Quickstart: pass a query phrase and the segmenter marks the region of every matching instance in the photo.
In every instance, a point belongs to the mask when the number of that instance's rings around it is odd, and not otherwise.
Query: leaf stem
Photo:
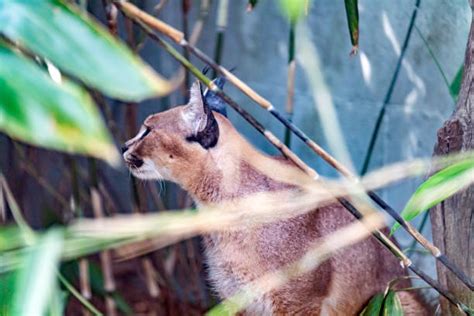
[[[63,285],[80,303],[96,316],[102,316],[103,314],[95,307],[83,296],[79,293],[79,291],[75,289],[73,285],[58,271],[57,274],[58,278]]]

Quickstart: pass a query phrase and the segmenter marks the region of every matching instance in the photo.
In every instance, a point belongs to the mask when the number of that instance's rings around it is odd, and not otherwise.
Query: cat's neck
[[[196,166],[195,171],[192,176],[187,179],[187,183],[182,184],[183,188],[189,192],[198,203],[215,203],[243,197],[253,193],[286,189],[293,187],[275,179],[274,175],[283,169],[294,168],[293,166],[282,159],[270,157],[260,152],[256,149],[244,138],[226,121],[219,121],[220,135],[219,141],[216,147],[208,152],[212,159],[205,159],[206,163],[200,166]],[[266,166],[262,169],[260,166]]]

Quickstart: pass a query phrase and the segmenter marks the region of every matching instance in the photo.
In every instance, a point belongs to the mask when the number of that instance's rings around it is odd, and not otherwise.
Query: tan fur
[[[128,149],[123,158],[128,161],[132,154],[144,160],[144,165],[139,168],[131,168],[133,174],[143,179],[163,179],[176,182],[191,194],[197,203],[211,203],[227,201],[253,193],[280,190],[293,190],[302,176],[302,172],[285,160],[272,158],[257,151],[236,131],[228,119],[214,112],[220,131],[217,145],[206,150],[199,144],[185,139],[195,129],[187,119],[188,106],[182,106],[148,117],[144,124],[152,129],[146,137],[133,139],[127,143]],[[374,294],[384,290],[389,281],[406,273],[400,266],[396,258],[371,237],[336,254],[313,271],[290,282],[283,287],[266,295],[247,309],[246,313],[250,315],[277,315],[290,314],[313,315],[357,315]],[[244,285],[268,272],[279,268],[300,258],[314,241],[333,232],[355,220],[340,204],[332,204],[304,215],[259,226],[204,236],[210,278],[215,289],[222,298],[230,296]],[[427,312],[410,293],[402,293],[401,298],[408,315],[423,315]],[[399,286],[409,286],[408,281],[402,281]]]

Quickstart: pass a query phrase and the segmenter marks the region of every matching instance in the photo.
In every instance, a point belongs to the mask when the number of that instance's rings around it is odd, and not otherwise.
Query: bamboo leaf
[[[382,309],[383,301],[384,301],[384,297],[383,293],[378,293],[372,297],[368,304],[363,310],[360,314],[360,316],[379,316]]]
[[[355,54],[357,51],[359,43],[359,23],[358,4],[358,0],[345,0],[345,6],[348,25],[351,42],[353,47],[351,54]]]
[[[64,80],[60,83],[54,82],[44,71],[31,61],[15,53],[8,48],[0,44],[0,130],[12,137],[25,142],[44,147],[63,151],[74,152],[91,155],[115,163],[119,160],[118,154],[96,108],[87,92],[75,84]]]
[[[387,294],[385,298],[383,308],[382,315],[385,316],[402,316],[404,315],[403,310],[400,299],[395,291],[390,290]]]
[[[248,0],[247,11],[249,11],[253,10],[258,3],[258,0]]]
[[[307,0],[280,0],[280,6],[281,10],[284,14],[289,20],[291,24],[295,24],[298,20],[300,16],[304,13],[307,5]]]
[[[420,185],[407,203],[404,209],[400,214],[404,219],[408,221],[448,198],[474,181],[474,159],[470,158],[456,163],[437,172]],[[391,235],[399,228],[399,224],[395,223],[391,230]]]
[[[460,91],[462,78],[463,72],[463,65],[461,65],[461,66],[456,74],[454,79],[449,87],[450,93],[452,97],[456,100],[458,96]]]
[[[26,316],[33,315],[43,315],[47,309],[47,306],[51,299],[56,285],[56,271],[60,260],[62,247],[62,233],[58,230],[49,230],[26,254],[21,269],[20,269],[14,293],[12,315]]]
[[[138,101],[147,98],[168,93],[171,88],[170,84],[149,68],[123,44],[117,40],[96,22],[73,6],[59,0],[2,0],[0,4],[0,33],[48,60],[61,69],[79,79],[88,85],[112,97],[132,101]]]

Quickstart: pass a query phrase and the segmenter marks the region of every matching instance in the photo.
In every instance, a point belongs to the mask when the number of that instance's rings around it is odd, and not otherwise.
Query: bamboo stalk
[[[197,42],[204,26],[204,23],[209,13],[209,1],[211,0],[201,0],[200,12],[199,17],[194,26],[190,36],[189,42],[195,45]]]
[[[104,288],[106,292],[105,299],[106,315],[113,316],[117,315],[116,310],[115,302],[111,294],[116,290],[115,282],[113,274],[113,268],[111,258],[110,250],[105,250],[101,252],[100,251],[99,255],[104,282]],[[103,218],[104,216],[102,201],[100,194],[97,187],[93,186],[91,188],[91,195],[92,207],[94,214],[95,218]]]
[[[257,121],[217,87],[195,67],[181,55],[170,45],[162,40],[159,36],[150,29],[150,27],[159,31],[174,40],[173,37],[168,36],[170,25],[165,28],[159,23],[150,23],[149,19],[143,20],[139,17],[147,14],[135,7],[130,11],[131,4],[120,0],[114,0],[118,7],[124,14],[133,20],[147,32],[149,37],[156,41],[163,47],[184,66],[188,68],[196,77],[221,97],[250,123],[255,128],[261,133],[289,159],[304,171],[313,177],[317,177],[317,173],[309,167],[270,132],[268,131]],[[176,43],[189,49],[198,57],[214,69],[222,74],[241,90],[248,95],[261,106],[266,109],[292,130],[299,138],[306,138],[308,143],[314,143],[314,148],[310,146],[311,148],[320,150],[324,159],[338,167],[341,173],[346,172],[345,175],[356,182],[359,181],[350,172],[309,138],[295,126],[282,117],[273,107],[271,103],[256,93],[249,87],[223,67],[214,63],[209,57],[196,48],[192,46],[182,37]],[[383,244],[396,255],[401,257],[404,265],[416,273],[421,271],[415,268],[411,268],[413,265],[409,259],[385,235],[379,232],[379,240],[384,240]],[[433,288],[443,295],[449,292],[441,287],[439,283],[433,280],[427,282],[434,285]],[[464,306],[464,311],[467,311],[466,307],[455,298],[446,296],[447,299],[457,306]],[[468,286],[473,283],[470,280],[460,279]],[[354,207],[348,202],[344,204],[342,198],[341,202],[347,209],[349,206]],[[402,226],[406,229],[410,223],[404,222]],[[432,250],[438,249],[429,243],[424,245],[432,246]],[[137,10],[141,11],[140,15],[133,14]],[[439,255],[435,257],[442,262],[447,260],[441,261]],[[376,194],[368,195],[372,198]],[[417,229],[412,228],[411,233]],[[417,238],[421,238],[419,232]],[[383,200],[378,198],[379,202]]]
[[[219,0],[217,12],[217,16],[216,27],[217,27],[216,40],[214,54],[214,59],[216,63],[221,64],[222,54],[224,42],[225,32],[227,28],[228,18],[228,12],[229,0]],[[216,70],[213,70],[213,77],[216,77],[217,73]]]
[[[286,108],[287,118],[289,122],[292,122],[294,103],[294,90],[295,84],[296,62],[294,57],[295,53],[295,23],[290,21],[290,27],[288,45],[288,63],[287,86],[287,91]],[[291,130],[286,126],[285,132],[285,136],[284,141],[286,146],[290,147],[291,143]]]
[[[71,208],[74,215],[80,218],[83,217],[83,212],[80,198],[79,183],[77,167],[76,162],[73,157],[66,157],[69,164],[69,166],[71,177],[72,194],[71,199]],[[90,301],[92,295],[90,281],[89,266],[89,262],[87,258],[83,257],[78,260],[79,274],[79,278],[80,290],[81,294],[86,300]],[[85,316],[91,315],[89,310],[86,306],[82,305],[82,314]]]
[[[88,259],[84,258],[80,258],[78,263],[79,267],[79,271],[80,289],[81,295],[89,302],[92,296],[91,293],[90,283],[89,266],[89,264]],[[82,315],[87,316],[91,315],[89,310],[86,306],[82,305]]]
[[[188,15],[191,5],[191,4],[189,0],[181,0],[182,24],[182,28],[183,34],[185,38],[188,38]],[[187,98],[188,94],[189,79],[189,75],[187,69],[183,68],[184,72],[184,79],[181,86],[182,91],[183,95]],[[186,59],[190,59],[189,51],[184,48],[183,48],[182,52]]]
[[[141,260],[142,266],[145,272],[145,278],[148,290],[149,293],[152,298],[158,298],[160,294],[160,290],[156,281],[156,275],[157,273],[155,269],[152,264],[150,257],[146,257]]]
[[[384,100],[376,121],[375,126],[370,139],[368,148],[364,160],[361,171],[361,175],[363,175],[367,172],[371,159],[377,138],[384,116],[385,116],[386,108],[390,100],[401,68],[402,62],[408,46],[417,15],[421,0],[416,0],[415,7],[412,14],[407,32],[405,37],[395,69],[394,73],[390,82],[390,84],[385,96]]]

